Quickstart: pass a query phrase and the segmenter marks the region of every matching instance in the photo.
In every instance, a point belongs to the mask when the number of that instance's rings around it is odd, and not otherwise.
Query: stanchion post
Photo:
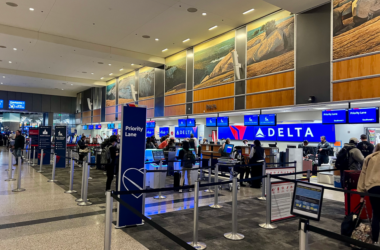
[[[212,172],[211,165],[211,157],[208,162],[208,172],[209,170],[208,175],[208,183],[211,183],[211,170]],[[210,187],[203,192],[205,192],[212,193],[213,191]]]
[[[163,196],[160,190],[158,195],[159,196],[155,196],[154,199],[166,199],[166,196]],[[160,172],[158,172],[158,184],[160,189],[161,189],[161,177],[162,173]],[[159,166],[159,170],[162,170],[162,160],[160,160]]]
[[[50,180],[47,181],[49,182],[56,182],[55,178],[56,164],[56,157],[55,153],[51,154],[53,155],[53,159],[52,172],[52,179]]]
[[[11,190],[14,192],[21,192],[26,190],[23,188],[21,188],[21,164],[22,166],[21,162],[22,158],[21,156],[19,157],[18,158],[18,169],[17,174],[18,172],[17,185],[17,189]]]
[[[218,209],[224,207],[218,204],[218,193],[219,189],[218,185],[213,186],[215,187],[214,196],[214,204],[209,206],[212,208],[214,208]],[[215,167],[214,182],[217,183],[218,181],[218,164],[216,164]]]
[[[113,202],[112,191],[107,191],[106,194],[106,207],[105,226],[104,245],[104,250],[111,250],[111,237],[112,231],[113,211]]]
[[[195,188],[194,203],[194,215],[193,234],[193,241],[187,243],[196,249],[204,249],[207,247],[205,243],[201,242],[198,241],[198,233],[199,207],[199,182],[197,179],[194,184]]]
[[[33,166],[37,165],[35,163],[35,158],[36,150],[34,145],[33,150],[33,162],[32,166]]]
[[[266,199],[265,192],[266,178],[262,178],[262,182],[261,191],[262,192],[261,197],[258,197],[258,200],[265,201]],[[265,175],[266,171],[266,165],[264,161],[262,168],[262,175]]]
[[[232,211],[232,232],[231,232],[224,234],[224,237],[231,240],[240,240],[244,239],[244,235],[242,234],[237,233],[237,226],[238,228],[237,221],[237,192],[238,188],[237,181],[237,177],[234,177],[233,180],[233,184]]]
[[[266,223],[262,223],[258,225],[261,227],[267,229],[273,229],[277,228],[277,226],[273,224],[271,224],[271,219],[270,221],[271,215],[271,192],[272,194],[271,185],[271,179],[270,174],[267,174],[266,187],[267,192],[266,193],[267,202],[266,207]]]
[[[309,250],[308,239],[308,226],[309,222],[308,220],[300,219],[299,236],[299,249],[302,250]]]
[[[308,178],[310,182],[311,175],[311,171],[309,170],[307,170],[307,180]]]
[[[36,172],[40,173],[45,172],[42,170],[43,158],[44,158],[43,154],[44,156],[43,151],[45,150],[41,149],[40,164],[40,170]]]
[[[88,191],[88,170],[85,168],[89,168],[89,167],[88,163],[84,163],[83,167],[84,169],[84,173],[85,175],[83,179],[84,180],[83,195],[82,199],[83,201],[78,202],[77,205],[80,206],[85,206],[92,205],[92,203],[87,199]]]
[[[85,200],[83,200],[84,192],[84,178],[86,174],[85,173],[86,169],[85,168],[85,162],[83,159],[82,164],[82,175],[81,190],[81,197],[75,200],[77,202],[81,202]]]
[[[63,193],[69,193],[67,194],[76,193],[78,192],[75,190],[73,190],[73,186],[74,170],[74,161],[71,159],[70,177],[70,179],[69,190],[68,190]]]
[[[89,164],[91,164],[91,152],[89,152],[87,156],[88,168],[88,179],[92,180],[94,178],[90,177],[90,169],[91,169]]]
[[[12,178],[12,156],[11,149],[9,149],[8,164],[8,179],[4,180],[7,181],[14,181],[17,179]]]

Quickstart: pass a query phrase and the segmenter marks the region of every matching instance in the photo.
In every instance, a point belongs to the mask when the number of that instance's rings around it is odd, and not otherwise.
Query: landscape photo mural
[[[228,82],[234,81],[234,76],[233,63],[231,53],[235,48],[235,30],[228,33],[212,40],[201,44],[195,47],[194,48],[194,89],[199,88],[206,87]]]
[[[247,78],[278,72],[294,68],[294,15],[287,11],[282,11],[266,17],[247,25]]]
[[[139,85],[138,90],[139,96],[139,100],[149,99],[154,97],[154,81],[155,77],[154,72],[155,74],[154,68],[148,67],[144,67],[140,69],[139,70]]]
[[[116,79],[110,80],[112,81],[107,82],[106,91],[106,106],[115,106],[116,104]]]
[[[380,0],[333,0],[333,59],[339,59],[372,52],[379,51],[380,49]]]
[[[118,82],[119,86],[118,93],[118,104],[121,104],[133,102],[137,101],[137,94],[136,77],[135,72],[131,72],[119,78]]]
[[[186,90],[186,55],[187,55],[186,51],[184,51],[170,57],[166,58],[165,81],[165,93],[166,95],[178,93],[183,92]]]

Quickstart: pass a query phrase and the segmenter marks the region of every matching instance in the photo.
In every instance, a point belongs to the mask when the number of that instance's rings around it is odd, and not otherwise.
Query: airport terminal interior
[[[323,250],[348,249],[379,249],[380,203],[380,118],[380,0],[87,0],[0,0],[0,249],[12,250],[73,249],[155,249],[216,249],[277,249]]]

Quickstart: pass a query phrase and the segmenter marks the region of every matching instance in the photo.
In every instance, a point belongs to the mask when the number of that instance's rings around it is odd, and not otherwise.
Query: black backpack
[[[190,139],[189,142],[189,147],[194,149],[195,151],[195,140],[194,139]]]
[[[195,157],[191,150],[187,151],[183,149],[182,149],[184,152],[185,153],[182,160],[183,162],[183,168],[188,168],[188,169],[193,167],[193,164],[195,164]]]
[[[351,149],[342,148],[339,152],[338,151],[337,158],[335,164],[336,169],[341,170],[348,170],[349,168],[349,161],[350,155],[349,153]]]
[[[348,236],[346,237],[351,237],[352,234],[355,229],[360,223],[361,221],[360,216],[364,206],[364,203],[359,203],[351,213],[345,217],[341,225],[341,235]]]

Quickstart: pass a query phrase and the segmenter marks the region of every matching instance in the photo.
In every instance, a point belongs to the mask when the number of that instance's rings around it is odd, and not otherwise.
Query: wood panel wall
[[[376,55],[371,55],[363,57],[346,60],[333,63],[333,80],[339,80],[351,78],[371,75],[380,74],[380,54],[374,54]]]
[[[353,81],[343,82],[333,84],[333,101],[353,100],[357,99],[376,98],[380,97],[380,78],[368,78],[370,79],[365,79]]]
[[[253,95],[246,96],[246,108],[249,109],[261,108],[270,107],[285,106],[290,105],[294,105],[294,90],[292,89],[290,90],[286,90],[271,92]]]
[[[165,107],[164,112],[164,116],[168,116],[185,115],[186,113],[186,105],[184,104],[180,105],[177,105],[173,106]]]
[[[193,106],[193,112],[194,114],[205,113],[212,113],[217,112],[234,110],[234,98],[228,98],[224,99],[209,101],[194,103]],[[206,105],[216,105],[217,108],[213,110],[209,110],[209,112],[206,108]]]
[[[91,117],[85,117],[83,118],[82,119],[82,123],[91,123]]]
[[[109,114],[116,113],[116,106],[111,106],[113,107],[106,107],[105,110],[105,114]]]
[[[115,114],[110,114],[105,116],[105,121],[107,122],[111,122],[117,120],[115,118]]]
[[[179,104],[186,103],[186,93],[181,93],[173,95],[165,96],[165,105],[174,105]]]
[[[137,102],[140,104],[138,105],[143,105],[147,106],[148,110],[150,108],[154,108],[154,99],[150,99],[148,100],[141,101]]]
[[[148,109],[147,112],[147,118],[153,118],[154,116],[154,109]]]
[[[281,73],[273,75],[256,78],[247,80],[247,93],[253,93],[271,90],[285,88],[294,87],[294,71],[288,71],[290,72]]]
[[[194,101],[199,101],[213,99],[226,97],[235,95],[234,94],[234,83],[229,83],[231,84],[227,84],[209,88],[194,91]]]
[[[91,115],[91,111],[87,111],[83,112],[83,117],[90,117]]]
[[[101,109],[95,109],[97,110],[93,110],[93,116],[100,116],[101,114]]]
[[[99,116],[95,116],[97,117],[93,117],[92,120],[93,123],[100,123],[101,121],[101,117]]]

